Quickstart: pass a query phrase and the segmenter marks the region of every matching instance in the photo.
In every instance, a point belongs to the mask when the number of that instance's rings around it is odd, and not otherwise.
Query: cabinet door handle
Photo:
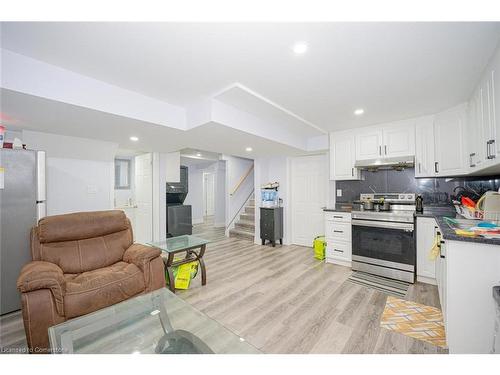
[[[490,146],[493,145],[494,145],[495,141],[494,139],[487,141],[487,159],[493,159],[497,156],[492,152],[490,150]]]
[[[344,233],[344,231],[335,230],[332,232],[337,233]]]
[[[382,146],[379,146],[379,154],[381,157],[382,153]]]
[[[471,153],[469,157],[470,159],[470,167],[474,167],[477,165],[473,164],[473,158],[476,154],[475,153]]]
[[[354,168],[350,168],[352,169],[351,173],[353,178],[354,176]]]
[[[438,163],[436,160],[435,165],[435,173],[439,173],[438,167]]]
[[[419,173],[421,173],[421,164],[419,161],[418,166]]]
[[[387,147],[388,146],[384,145],[384,152],[386,156],[387,154]]]
[[[333,218],[341,219],[344,217],[340,216],[333,216]]]
[[[343,250],[333,249],[336,253],[337,252],[343,253],[344,251]]]

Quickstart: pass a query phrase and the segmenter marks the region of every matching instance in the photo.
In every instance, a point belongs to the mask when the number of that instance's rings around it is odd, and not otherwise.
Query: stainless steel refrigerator
[[[20,309],[20,295],[16,288],[16,282],[22,266],[31,260],[30,245],[30,231],[40,218],[44,217],[46,213],[45,153],[44,151],[0,149],[0,314],[5,314]]]

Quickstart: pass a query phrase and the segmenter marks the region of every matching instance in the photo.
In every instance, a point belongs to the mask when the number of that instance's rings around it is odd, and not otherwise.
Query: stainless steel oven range
[[[389,194],[361,194],[361,201],[372,200],[377,204],[384,202],[390,202],[390,210],[381,211],[361,209],[357,211],[352,210],[352,268],[355,270],[412,283],[415,279],[416,254],[414,230],[415,194],[403,193],[393,193]]]

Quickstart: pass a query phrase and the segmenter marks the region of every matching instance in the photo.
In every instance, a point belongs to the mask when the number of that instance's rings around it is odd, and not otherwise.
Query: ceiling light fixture
[[[356,116],[360,116],[360,115],[364,114],[364,109],[360,108],[358,110],[357,108],[354,112],[354,113]]]
[[[203,155],[199,152],[197,153],[196,154],[197,157],[201,157]]]
[[[139,140],[139,138],[135,136],[132,136],[129,138],[130,140],[135,142]]]
[[[293,48],[292,48],[294,53],[297,54],[303,54],[307,51],[308,47],[306,43],[302,42],[297,42],[299,43],[294,44]]]
[[[246,149],[244,149],[248,152],[251,152],[253,150],[252,147],[246,147]]]

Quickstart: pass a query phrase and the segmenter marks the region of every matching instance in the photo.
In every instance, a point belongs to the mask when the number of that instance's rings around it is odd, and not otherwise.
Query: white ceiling
[[[261,156],[296,155],[303,154],[303,151],[268,139],[256,136],[216,123],[209,123],[187,131],[145,122],[73,105],[0,88],[0,107],[3,113],[8,114],[8,118],[3,118],[2,123],[10,130],[31,130],[64,135],[108,141],[117,143],[120,149],[148,152],[165,152],[178,151],[188,148],[249,158]],[[134,142],[129,139],[130,136],[137,136],[140,141]],[[249,153],[245,151],[245,147],[252,147],[253,151]],[[226,141],[231,138],[231,142]]]
[[[184,107],[200,97],[210,95],[235,82],[239,82],[299,116],[327,130],[331,130],[411,117],[438,111],[464,101],[470,94],[499,40],[500,23],[270,23],[266,24],[250,23],[203,23],[199,24],[179,23],[2,23],[2,44],[4,48],[128,89]],[[307,54],[295,56],[290,47],[297,41],[306,41],[309,47]],[[355,119],[351,111],[362,106],[366,111],[364,116]]]

